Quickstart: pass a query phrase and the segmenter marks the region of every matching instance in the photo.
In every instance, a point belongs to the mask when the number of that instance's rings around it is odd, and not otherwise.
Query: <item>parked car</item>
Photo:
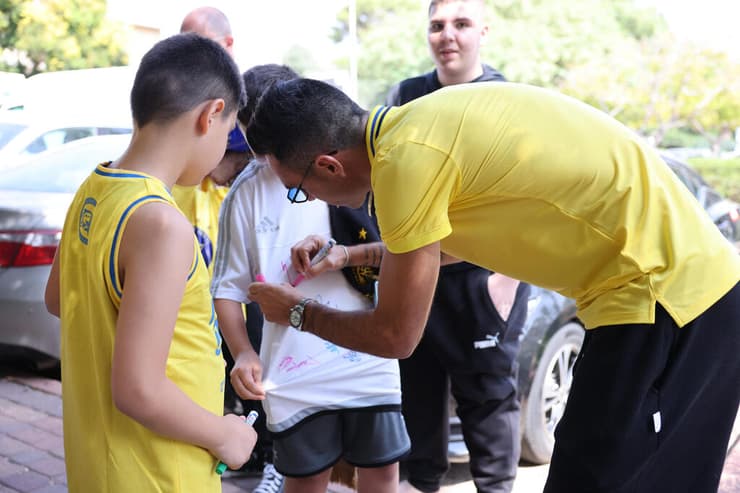
[[[54,113],[39,113],[22,110],[14,111],[0,112],[0,170],[4,172],[19,165],[30,156],[62,145],[69,142],[91,136],[115,134],[129,134],[133,131],[131,122],[122,118],[84,116]]]
[[[564,411],[572,381],[574,364],[582,343],[584,332],[583,326],[576,316],[575,302],[554,292],[533,286],[529,301],[528,317],[524,327],[518,359],[519,369],[518,381],[521,410],[521,459],[535,465],[549,462],[554,443],[554,430]],[[726,198],[709,186],[691,166],[669,155],[662,155],[663,159],[695,197],[726,238],[740,248],[740,204]],[[447,457],[453,462],[467,462],[468,452],[463,440],[459,419],[454,414],[454,400],[451,400],[450,438]]]
[[[62,146],[34,157],[18,168],[0,173],[0,346],[5,350],[27,352],[30,357],[39,361],[59,358],[59,320],[47,312],[44,302],[44,291],[54,254],[57,247],[66,213],[76,190],[99,162],[115,159],[123,153],[130,140],[130,135],[114,135],[87,138]]]
[[[717,226],[722,234],[740,250],[740,204],[724,197],[705,182],[699,173],[689,165],[669,155],[662,155],[663,159],[696,198],[699,203]]]

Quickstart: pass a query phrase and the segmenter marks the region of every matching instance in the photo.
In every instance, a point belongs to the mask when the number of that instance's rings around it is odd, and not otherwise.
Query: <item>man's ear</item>
[[[211,100],[204,104],[198,116],[197,125],[197,130],[200,135],[205,134],[210,128],[216,118],[222,118],[225,105],[224,99],[217,99]]]
[[[223,39],[223,45],[227,52],[231,53],[233,49],[234,39],[232,35],[225,35]]]
[[[318,170],[323,170],[327,172],[332,175],[341,176],[345,176],[346,172],[345,167],[343,163],[337,159],[335,154],[322,154],[317,157],[315,161],[315,165]]]

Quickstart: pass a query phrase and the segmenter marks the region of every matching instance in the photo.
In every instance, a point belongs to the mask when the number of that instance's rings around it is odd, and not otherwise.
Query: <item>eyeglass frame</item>
[[[287,194],[287,198],[291,204],[304,203],[308,201],[308,193],[304,190],[302,186],[318,156],[310,161],[299,183],[296,187],[292,187],[288,188]],[[339,151],[335,150],[325,154],[330,155],[334,155]],[[304,198],[298,199],[299,194]]]

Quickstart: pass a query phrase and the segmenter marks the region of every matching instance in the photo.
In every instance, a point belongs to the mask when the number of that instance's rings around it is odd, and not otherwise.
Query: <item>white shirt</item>
[[[260,352],[263,365],[263,380],[266,396],[263,406],[267,415],[267,427],[274,432],[284,431],[316,412],[332,409],[353,408],[392,404],[399,405],[401,401],[398,364],[396,360],[381,358],[343,348],[314,335],[265,321]],[[290,263],[290,247],[310,234],[317,234],[328,239],[331,235],[328,205],[318,200],[293,205],[286,199],[286,189],[269,167],[252,162],[234,182],[222,206],[219,224],[219,236],[211,291],[214,298],[249,303],[248,287],[261,273],[267,282],[288,282],[287,269]],[[340,271],[333,271],[300,283],[297,288],[303,295],[335,309],[352,310],[370,308],[370,301],[350,286]]]

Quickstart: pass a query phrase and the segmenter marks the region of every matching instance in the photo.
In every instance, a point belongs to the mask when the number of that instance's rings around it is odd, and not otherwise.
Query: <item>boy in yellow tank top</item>
[[[244,97],[240,73],[227,53],[215,42],[193,34],[183,34],[160,41],[143,57],[130,95],[135,128],[128,150],[116,161],[99,165],[79,189],[67,214],[61,240],[47,285],[46,302],[50,312],[60,317],[65,452],[68,486],[74,492],[220,492],[221,484],[215,469],[218,459],[237,469],[249,458],[256,439],[255,431],[235,415],[222,416],[224,375],[221,339],[208,289],[210,280],[191,225],[176,205],[169,191],[175,183],[187,186],[199,183],[219,162]]]

